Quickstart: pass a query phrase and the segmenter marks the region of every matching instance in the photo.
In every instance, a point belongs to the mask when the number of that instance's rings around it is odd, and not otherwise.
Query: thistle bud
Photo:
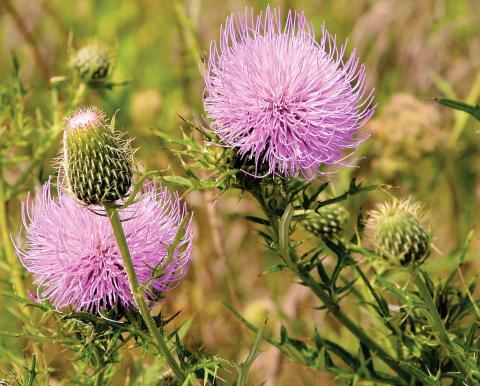
[[[106,80],[110,75],[113,69],[114,57],[113,50],[105,44],[96,40],[93,40],[75,52],[71,60],[71,64],[78,72],[81,79],[87,83],[91,84],[100,83]]]
[[[317,236],[322,237],[330,237],[340,236],[349,218],[349,213],[341,204],[332,204],[331,205],[323,206],[318,210],[309,214],[304,224],[305,229]]]
[[[366,227],[366,231],[377,253],[381,256],[388,259],[397,261],[402,265],[407,265],[412,262],[421,262],[427,258],[431,249],[431,233],[425,224],[425,216],[422,212],[421,207],[418,203],[413,203],[410,199],[404,200],[399,200],[395,199],[390,202],[379,205],[376,210],[370,211]]]
[[[105,114],[97,108],[89,108],[87,109],[80,109],[73,113],[66,121],[63,140],[63,155],[61,165],[65,175],[68,188],[77,198],[87,204],[102,205],[112,203],[124,197],[131,187],[133,174],[133,152],[129,145],[129,141],[125,141],[119,133],[114,130],[114,119],[107,125],[105,121]]]

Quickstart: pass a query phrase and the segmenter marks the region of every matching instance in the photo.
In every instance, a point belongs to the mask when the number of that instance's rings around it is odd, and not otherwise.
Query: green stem
[[[373,352],[377,354],[379,358],[393,370],[406,380],[410,379],[408,375],[403,371],[396,360],[389,354],[374,340],[367,335],[365,331],[361,328],[347,316],[343,312],[338,304],[332,301],[330,297],[313,278],[310,274],[303,272],[294,266],[293,268],[289,263],[290,269],[306,284],[323,303],[327,308],[331,314],[366,346]]]
[[[103,379],[104,371],[103,369],[99,371],[95,376],[94,382],[94,386],[99,386],[103,385]]]
[[[94,345],[93,350],[93,354],[95,358],[96,376],[95,374],[94,382],[94,386],[101,386],[103,383],[104,373],[105,369],[103,365],[101,356],[96,347]]]
[[[438,333],[441,342],[447,349],[451,356],[453,361],[458,369],[464,376],[467,381],[471,380],[471,375],[469,370],[465,364],[462,358],[459,357],[454,345],[448,334],[447,330],[440,315],[428,288],[423,280],[418,273],[417,267],[411,265],[410,272],[414,282],[420,293],[422,298],[426,305],[428,310],[428,314],[435,329]]]
[[[343,312],[338,304],[332,300],[330,296],[315,280],[309,273],[304,271],[298,267],[292,259],[290,253],[290,248],[288,240],[289,234],[282,234],[283,230],[288,231],[291,218],[293,214],[293,208],[290,204],[278,224],[278,219],[274,219],[268,211],[267,207],[262,201],[264,200],[258,195],[253,195],[258,199],[267,216],[274,225],[274,230],[279,242],[279,250],[287,265],[290,271],[300,278],[304,284],[310,288],[316,296],[320,299],[331,314],[366,346],[373,352],[377,353],[379,358],[406,381],[410,379],[409,375],[399,366],[397,361],[393,358],[374,340],[367,335],[365,331],[361,328],[347,316]]]
[[[117,210],[113,207],[105,206],[106,210],[111,223],[112,227],[128,278],[131,291],[139,308],[139,310],[160,352],[162,353],[178,380],[183,383],[186,378],[183,371],[171,353],[162,335],[156,325],[151,315],[146,303],[137,278],[123,229]]]
[[[9,230],[6,198],[5,183],[3,176],[0,175],[0,230],[7,263],[8,263],[11,269],[11,280],[15,293],[22,298],[26,298],[26,292],[23,285],[19,263],[15,255],[10,236]]]

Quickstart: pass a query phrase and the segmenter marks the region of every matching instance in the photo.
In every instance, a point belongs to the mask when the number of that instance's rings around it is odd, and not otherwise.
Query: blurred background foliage
[[[445,254],[463,244],[467,234],[476,224],[480,194],[480,168],[478,123],[466,115],[437,105],[432,98],[442,96],[478,103],[480,93],[480,0],[319,0],[249,1],[177,0],[76,0],[0,0],[0,76],[4,96],[11,86],[12,54],[18,58],[22,82],[25,88],[22,102],[33,136],[46,136],[42,117],[52,116],[51,76],[71,76],[68,66],[70,52],[93,36],[115,47],[118,53],[112,81],[131,81],[126,85],[109,90],[87,90],[81,101],[82,105],[99,105],[111,116],[117,111],[117,126],[134,136],[142,168],[181,173],[176,157],[161,146],[152,129],[178,134],[181,129],[190,130],[182,120],[202,116],[203,67],[202,60],[208,56],[209,41],[218,38],[220,26],[231,11],[243,11],[246,5],[260,10],[269,5],[282,7],[284,16],[289,8],[304,11],[319,32],[322,22],[342,42],[348,38],[348,52],[355,48],[366,65],[369,84],[376,89],[377,112],[364,130],[373,134],[358,153],[358,167],[345,170],[331,176],[333,187],[343,192],[353,175],[369,183],[385,183],[397,187],[392,193],[399,196],[412,195],[430,208],[436,247]],[[257,213],[254,203],[233,193],[218,196],[213,192],[191,192],[185,197],[195,214],[196,244],[192,268],[185,282],[170,294],[167,303],[168,314],[182,310],[176,324],[194,316],[190,345],[197,344],[222,357],[238,361],[246,356],[255,338],[223,306],[222,301],[230,302],[255,324],[259,325],[268,317],[267,330],[277,335],[281,324],[287,325],[291,334],[312,335],[314,325],[329,338],[347,344],[352,337],[322,311],[312,309],[318,305],[306,289],[295,284],[287,273],[263,276],[262,272],[276,261],[243,216]],[[266,385],[335,385],[333,376],[315,374],[306,368],[283,360],[276,349],[264,345],[264,351],[253,365],[252,383],[266,380]],[[8,297],[0,296],[0,378],[15,358],[31,358],[32,348],[23,341],[3,334],[17,331],[16,303]],[[43,342],[40,361],[51,369],[51,385],[72,367],[71,357],[55,346]],[[30,175],[24,189],[32,189],[52,173],[58,146],[54,143]],[[150,384],[141,377],[132,382],[132,375],[143,372],[134,359],[140,352],[125,351],[125,366],[118,368],[114,384]],[[19,208],[23,193],[8,201],[9,225],[15,235],[20,228]],[[347,205],[354,212],[384,198],[379,192],[348,200]],[[437,255],[431,258],[428,267],[440,273],[452,263]],[[12,183],[23,173],[22,167],[6,169],[5,179]],[[11,291],[7,271],[0,270],[0,290]],[[480,263],[470,258],[467,273],[477,274]],[[0,147],[6,136],[3,113],[0,117]],[[478,250],[480,241],[476,235],[470,246],[472,252]],[[56,114],[67,114],[61,109]]]

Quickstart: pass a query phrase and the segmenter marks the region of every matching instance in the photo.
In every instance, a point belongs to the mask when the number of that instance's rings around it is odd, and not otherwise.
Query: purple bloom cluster
[[[213,129],[225,146],[235,149],[240,156],[255,161],[256,173],[279,174],[285,176],[298,175],[309,179],[319,173],[320,166],[347,165],[346,158],[366,137],[356,138],[356,134],[374,112],[372,92],[367,92],[365,84],[365,68],[354,51],[348,59],[344,59],[345,45],[337,46],[336,39],[323,27],[320,43],[316,41],[314,32],[303,13],[289,12],[285,25],[282,25],[279,11],[267,8],[264,14],[255,17],[252,10],[246,10],[244,15],[235,13],[228,18],[222,30],[219,44],[212,42],[205,80],[204,106]]]
[[[51,182],[47,182],[33,201],[29,198],[22,208],[23,221],[26,231],[27,251],[19,251],[21,260],[27,270],[33,273],[34,282],[38,287],[38,296],[40,300],[49,300],[59,309],[71,305],[74,309],[98,313],[117,304],[126,308],[136,308],[136,303],[131,293],[128,280],[110,223],[107,217],[94,213],[103,209],[92,207],[86,208],[73,197],[59,190],[58,197],[53,197],[51,193]],[[173,254],[173,258],[168,261],[167,249],[173,242],[185,216],[189,216],[185,206],[176,195],[171,195],[166,189],[159,189],[152,181],[136,198],[136,202],[119,212],[137,276],[141,284],[148,282],[154,269],[162,274],[155,277],[146,293],[147,298],[152,301],[158,300],[161,294],[177,285],[186,274],[191,260],[192,238],[191,219],[187,217],[181,240]]]

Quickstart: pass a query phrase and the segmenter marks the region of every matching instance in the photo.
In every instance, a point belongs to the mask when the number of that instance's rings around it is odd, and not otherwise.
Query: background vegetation
[[[203,61],[208,55],[209,42],[218,37],[220,26],[231,11],[243,11],[246,4],[260,10],[269,5],[305,11],[318,32],[323,22],[340,41],[348,40],[348,51],[356,48],[366,64],[369,84],[376,89],[377,112],[366,129],[373,134],[359,152],[359,166],[331,176],[333,185],[343,192],[352,176],[369,183],[385,183],[396,187],[392,194],[400,196],[412,195],[430,208],[436,247],[447,257],[449,251],[459,248],[476,224],[480,194],[480,140],[477,133],[478,123],[464,114],[437,105],[432,98],[442,96],[478,103],[480,93],[480,2],[476,0],[335,0],[235,1],[191,0],[187,1],[53,0],[1,0],[0,6],[0,138],[2,181],[18,188],[14,195],[6,198],[7,219],[14,236],[20,231],[20,203],[27,191],[40,184],[53,172],[59,138],[51,133],[69,110],[67,95],[74,95],[75,89],[58,95],[51,77],[71,75],[68,64],[71,51],[93,36],[117,48],[114,81],[130,83],[110,90],[87,90],[80,100],[81,105],[99,105],[111,116],[118,110],[117,126],[136,138],[137,156],[145,168],[181,173],[178,159],[164,148],[154,134],[156,130],[178,134],[182,128],[189,130],[182,120],[202,116]],[[314,326],[326,336],[347,346],[352,337],[323,311],[313,309],[318,303],[307,290],[293,282],[288,272],[265,276],[261,272],[276,262],[244,216],[258,214],[254,203],[231,192],[218,196],[213,192],[190,192],[184,196],[195,213],[195,252],[191,270],[185,282],[169,295],[166,306],[167,314],[182,313],[174,322],[179,325],[193,315],[190,345],[199,345],[221,357],[239,361],[247,355],[255,338],[223,305],[223,300],[231,303],[256,325],[268,317],[267,331],[277,334],[281,324],[288,326],[290,335],[311,335]],[[19,329],[17,302],[10,296],[0,296],[0,378],[7,377],[13,363],[29,363],[35,350],[39,353],[38,362],[51,369],[50,382],[63,378],[72,366],[72,355],[47,342],[33,344],[14,336]],[[276,349],[265,344],[264,351],[253,365],[252,382],[283,385],[336,384],[332,376],[314,373],[302,366],[284,360]],[[147,384],[133,358],[142,353],[129,349],[123,366],[117,370],[114,384]],[[17,126],[23,130],[15,146],[6,148],[11,107],[12,97],[20,110],[13,116],[22,117]],[[480,241],[475,234],[469,247],[465,275],[474,277],[480,268],[478,249]],[[0,272],[0,291],[5,295],[11,294],[11,273],[3,244]],[[440,274],[454,263],[438,254],[431,257],[426,270]],[[360,197],[364,210],[383,197],[374,193]],[[353,212],[359,210],[360,200],[356,197],[346,203]],[[18,61],[23,90],[16,80],[14,54]],[[363,317],[352,302],[351,311],[359,320]]]

